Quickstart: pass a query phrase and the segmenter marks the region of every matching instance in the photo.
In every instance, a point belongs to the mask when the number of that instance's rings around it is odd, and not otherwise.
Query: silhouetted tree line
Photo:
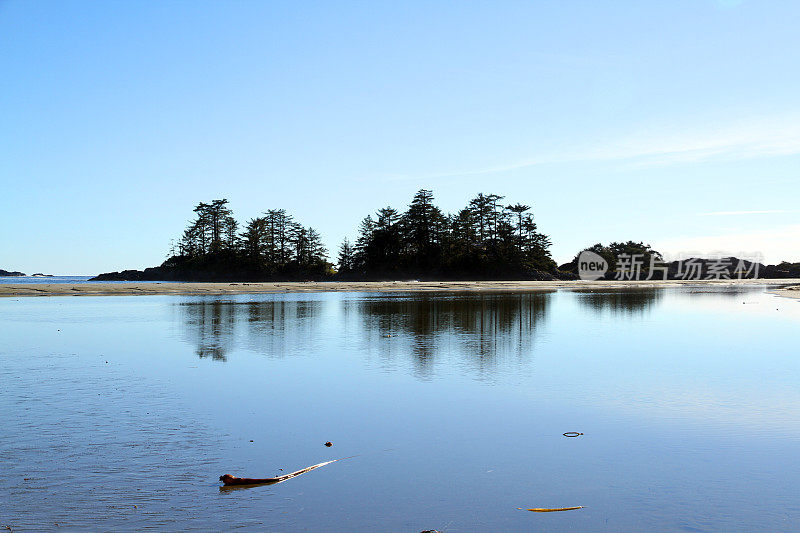
[[[422,278],[474,279],[478,278],[552,279],[557,270],[549,252],[550,239],[538,231],[528,205],[502,205],[503,196],[481,193],[456,215],[445,215],[434,203],[431,191],[423,189],[416,193],[405,213],[388,206],[363,219],[354,245],[346,239],[340,247],[337,272],[327,258],[327,252],[316,229],[299,224],[282,209],[269,210],[262,216],[249,220],[241,229],[224,199],[198,204],[194,209],[195,217],[189,223],[178,242],[172,245],[168,259],[158,270],[169,279],[249,280],[264,279],[373,279],[407,277]]]
[[[189,224],[178,243],[172,247],[169,257],[162,267],[194,274],[192,278],[235,279],[277,279],[320,278],[332,275],[331,265],[327,260],[327,252],[322,243],[318,232],[312,228],[301,225],[282,209],[269,210],[263,216],[250,219],[239,233],[239,225],[232,215],[226,199],[199,204],[194,208],[195,218]]]
[[[404,213],[387,206],[361,220],[355,242],[345,239],[338,252],[338,269],[330,262],[318,232],[295,221],[284,209],[274,209],[250,220],[241,228],[224,198],[196,205],[192,219],[162,265],[142,271],[129,270],[98,275],[95,280],[247,281],[344,279],[350,280],[409,279],[510,279],[521,280],[578,279],[578,255],[570,262],[557,267],[550,254],[551,239],[538,230],[529,205],[503,203],[504,196],[480,193],[456,214],[446,214],[434,204],[432,191],[422,189],[416,193]],[[718,260],[695,259],[691,270],[679,261],[665,263],[661,254],[646,243],[629,241],[594,245],[586,249],[602,257],[608,266],[604,279],[644,279],[653,278],[685,279],[688,273],[704,279],[711,276],[748,277],[800,277],[797,264],[762,265],[726,257],[727,266],[722,271]],[[625,273],[635,266],[635,277]]]
[[[359,225],[357,240],[352,244],[347,240],[341,245],[338,258],[340,278],[370,279],[406,277],[449,278],[482,278],[551,279],[557,272],[549,251],[551,243],[549,237],[538,231],[529,206],[521,204],[503,205],[504,197],[493,194],[479,194],[456,214],[445,215],[433,202],[432,191],[422,189],[415,194],[407,210],[402,213],[391,207],[386,207],[364,218]]]

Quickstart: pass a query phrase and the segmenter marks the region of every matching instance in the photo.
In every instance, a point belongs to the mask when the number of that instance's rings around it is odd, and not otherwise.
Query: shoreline
[[[773,293],[788,297],[800,298],[800,286],[797,279],[757,279],[753,280],[711,280],[689,281],[676,280],[630,281],[460,281],[438,282],[397,281],[375,282],[310,282],[196,283],[192,282],[108,283],[101,282],[81,283],[0,284],[0,297],[41,296],[112,296],[135,295],[218,295],[335,292],[367,292],[380,293],[413,292],[526,292],[565,290],[595,290],[642,289],[680,287],[693,287],[766,286]]]

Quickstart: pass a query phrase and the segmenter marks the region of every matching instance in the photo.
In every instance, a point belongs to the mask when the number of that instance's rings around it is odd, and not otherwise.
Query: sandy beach
[[[373,292],[380,293],[403,292],[444,292],[519,291],[584,290],[643,288],[690,287],[766,286],[783,296],[800,298],[800,287],[797,280],[787,279],[753,280],[667,281],[470,281],[436,282],[399,281],[381,282],[275,282],[253,283],[198,283],[176,282],[150,283],[102,283],[0,284],[0,296],[8,297],[31,296],[175,295],[215,295],[319,292]]]

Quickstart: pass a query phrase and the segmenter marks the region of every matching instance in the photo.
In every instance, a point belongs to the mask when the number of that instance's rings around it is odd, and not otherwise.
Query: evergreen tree
[[[354,268],[363,273],[370,269],[371,263],[368,253],[370,245],[372,241],[375,223],[370,215],[361,220],[358,230],[358,235],[354,249]]]
[[[523,241],[523,217],[526,212],[530,210],[530,206],[525,205],[518,203],[514,205],[509,205],[506,209],[512,213],[517,216],[517,223],[516,223],[518,235],[519,242],[522,243]]]
[[[338,258],[338,269],[339,273],[348,273],[353,270],[354,250],[348,239],[346,237],[340,247]]]
[[[411,269],[412,273],[416,273],[428,270],[440,263],[442,232],[446,226],[445,218],[440,209],[433,204],[433,196],[431,191],[422,189],[415,194],[408,209],[402,218],[403,231],[406,245],[405,250],[406,265]]]

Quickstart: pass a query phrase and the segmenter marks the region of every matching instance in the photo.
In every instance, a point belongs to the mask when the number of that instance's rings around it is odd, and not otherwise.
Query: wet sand
[[[800,298],[800,285],[793,285],[795,286],[790,286],[777,289],[773,291],[771,291],[781,296],[793,298]]]
[[[108,283],[100,282],[84,283],[0,284],[0,296],[90,296],[115,295],[209,295],[322,292],[373,292],[380,293],[403,292],[469,292],[492,291],[517,292],[550,291],[559,289],[580,290],[639,288],[697,287],[764,286],[774,288],[774,292],[784,296],[800,298],[800,287],[796,279],[770,280],[749,280],[669,281],[472,281],[437,282],[398,281],[386,282],[274,282],[252,283],[199,283],[177,282],[142,283]]]

